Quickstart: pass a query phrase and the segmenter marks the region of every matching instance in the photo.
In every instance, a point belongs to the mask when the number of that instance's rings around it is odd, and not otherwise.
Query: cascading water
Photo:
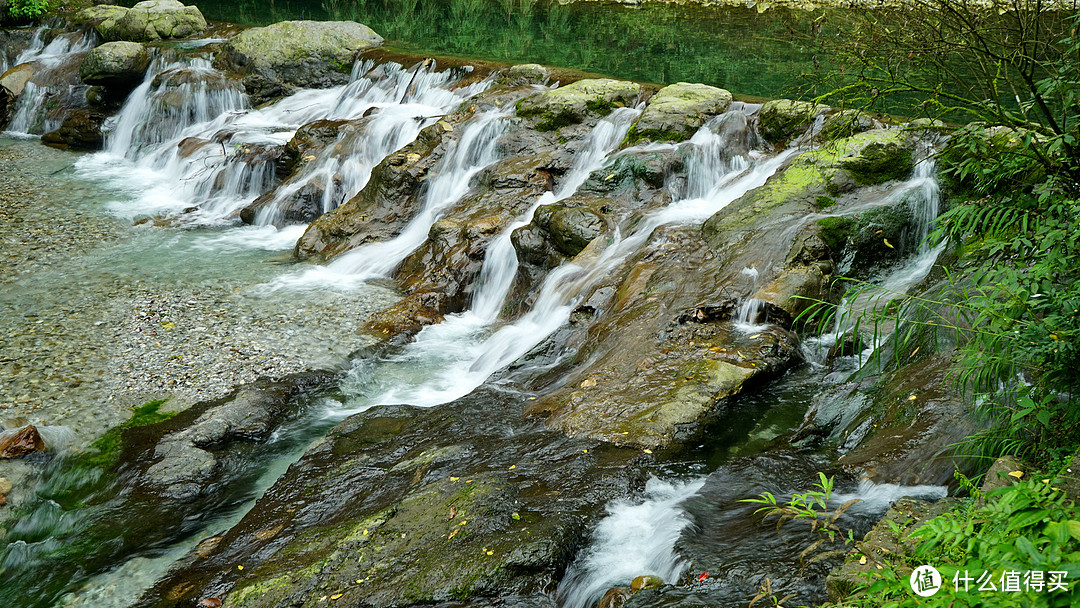
[[[43,134],[59,127],[63,117],[59,115],[53,115],[48,111],[47,102],[50,97],[65,95],[74,97],[80,95],[86,87],[77,78],[72,76],[72,68],[80,56],[94,47],[94,34],[65,33],[55,36],[47,45],[43,42],[48,29],[43,27],[36,30],[29,47],[16,56],[12,66],[31,64],[33,72],[30,80],[16,100],[11,122],[4,134],[15,137]]]
[[[654,230],[664,224],[701,222],[749,190],[763,184],[793,152],[789,151],[764,161],[755,153],[751,159],[731,160],[720,177],[707,176],[708,184],[696,185],[692,192],[706,192],[705,197],[682,199],[645,217],[630,237],[615,236],[612,243],[592,261],[581,266],[569,262],[547,274],[533,308],[520,319],[491,332],[516,272],[516,255],[509,243],[510,230],[530,221],[532,210],[497,238],[506,240],[506,244],[493,243],[485,256],[483,277],[474,295],[472,309],[449,317],[443,323],[424,328],[402,354],[383,362],[359,361],[344,389],[353,396],[342,411],[330,412],[330,416],[343,416],[381,404],[439,405],[467,394],[493,374],[528,352],[565,323],[577,300],[594,284],[647,242]],[[605,166],[610,150],[622,140],[637,111],[615,111],[595,128],[585,152],[558,193],[543,196],[537,205],[554,200],[553,196],[567,196],[593,171]],[[706,156],[719,153],[716,147],[695,145],[692,154]],[[739,121],[740,112],[734,112],[727,120]]]
[[[936,174],[936,164],[931,147],[923,150],[923,158],[916,163],[911,177],[891,191],[883,200],[871,203],[871,207],[898,205],[906,201],[911,207],[918,245],[914,256],[904,260],[871,286],[857,290],[851,295],[845,297],[836,309],[832,330],[819,337],[805,340],[804,350],[812,361],[823,362],[829,349],[844,335],[855,331],[861,316],[874,310],[879,310],[892,301],[902,297],[927,276],[945,247],[945,242],[931,247],[928,236],[940,211],[940,189]],[[863,358],[868,357],[890,334],[886,332],[875,332],[877,338],[859,355]]]
[[[352,287],[374,278],[388,276],[402,261],[425,241],[430,229],[441,213],[458,201],[468,192],[473,177],[498,159],[496,147],[499,136],[504,132],[507,113],[503,110],[494,110],[476,117],[469,122],[461,137],[446,154],[424,195],[424,203],[419,213],[392,239],[359,247],[342,255],[327,265],[310,269],[298,275],[282,277],[272,287],[313,288],[328,286],[340,288]]]
[[[691,525],[690,517],[680,508],[682,503],[701,489],[705,481],[704,477],[685,483],[669,483],[653,477],[645,485],[645,500],[637,503],[621,501],[608,505],[606,517],[598,523],[592,534],[591,544],[580,553],[563,578],[556,592],[556,599],[560,608],[591,608],[609,589],[627,583],[636,577],[645,574],[658,576],[669,584],[677,583],[687,565],[675,551],[675,544],[685,528]]]
[[[356,63],[350,84],[323,90],[303,90],[270,106],[253,110],[240,88],[211,67],[209,60],[184,58],[173,60],[158,58],[119,114],[107,127],[106,151],[79,161],[83,171],[141,191],[140,204],[120,206],[113,211],[126,216],[174,214],[184,210],[184,224],[223,225],[235,221],[235,213],[275,185],[273,156],[257,153],[286,143],[300,126],[320,119],[354,121],[372,113],[365,128],[347,139],[343,136],[316,159],[309,162],[276,193],[276,199],[283,200],[310,181],[321,178],[326,185],[322,212],[363,188],[373,167],[384,157],[414,139],[423,127],[490,84],[484,81],[453,90],[454,73],[434,71],[428,63],[409,71],[394,64],[375,66],[370,60]],[[279,232],[268,225],[275,223],[274,205],[257,217],[264,229],[240,229],[220,237],[231,244],[248,243],[252,246],[287,248],[294,243],[302,227]]]

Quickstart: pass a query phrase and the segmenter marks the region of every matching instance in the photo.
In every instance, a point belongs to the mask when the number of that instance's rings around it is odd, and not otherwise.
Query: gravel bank
[[[236,264],[255,265],[254,271],[221,272],[229,265],[205,266],[209,253],[185,266],[183,240],[193,234],[130,225],[110,217],[102,210],[110,194],[74,176],[70,166],[79,156],[46,148],[33,141],[0,140],[0,357],[0,427],[16,427],[28,422],[47,427],[64,426],[73,429],[72,444],[81,445],[129,417],[130,407],[154,398],[168,398],[171,410],[224,395],[235,386],[262,377],[278,377],[303,370],[344,364],[347,354],[371,342],[358,331],[368,314],[395,301],[390,291],[374,287],[354,294],[333,293],[265,294],[260,284],[290,268],[272,262],[281,254],[249,255]],[[138,269],[161,264],[162,255],[181,270],[175,276]]]

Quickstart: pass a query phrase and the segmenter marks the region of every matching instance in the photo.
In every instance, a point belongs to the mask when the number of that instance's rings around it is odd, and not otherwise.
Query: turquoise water
[[[816,14],[778,10],[759,13],[754,9],[724,7],[702,8],[653,4],[637,7],[610,4],[582,3],[568,5],[530,0],[332,0],[318,2],[311,0],[200,0],[198,5],[208,19],[260,26],[290,19],[353,20],[369,25],[387,39],[389,46],[419,53],[444,54],[515,63],[534,63],[580,69],[625,79],[664,84],[682,81],[712,84],[746,96],[780,97],[797,93],[793,84],[801,73],[814,71],[814,50],[795,38],[808,31]]]

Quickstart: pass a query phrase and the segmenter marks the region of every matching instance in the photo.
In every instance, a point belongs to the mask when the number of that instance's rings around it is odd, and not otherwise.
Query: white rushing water
[[[418,214],[412,218],[397,236],[389,240],[368,244],[342,254],[326,265],[309,269],[297,275],[281,277],[272,287],[276,289],[283,287],[306,289],[329,287],[344,289],[354,287],[374,278],[387,277],[410,254],[424,243],[432,226],[446,210],[461,199],[469,190],[473,177],[498,160],[496,152],[498,138],[504,131],[508,114],[506,110],[493,110],[476,117],[467,123],[463,134],[442,159],[424,194],[424,201]]]
[[[619,501],[607,506],[607,515],[595,526],[589,546],[579,554],[560,583],[555,598],[561,608],[590,608],[611,588],[628,585],[636,576],[656,575],[668,583],[676,583],[688,564],[674,551],[677,540],[691,522],[682,507],[683,502],[699,491],[704,484],[705,477],[685,483],[670,483],[652,476],[646,484],[644,501]]]
[[[665,224],[701,222],[749,190],[761,185],[795,152],[790,150],[769,159],[754,153],[718,162],[715,157],[728,148],[710,145],[726,138],[722,129],[718,134],[706,126],[691,141],[691,163],[713,163],[719,169],[714,173],[700,173],[705,183],[693,183],[688,191],[704,195],[680,200],[646,216],[629,236],[614,235],[610,244],[590,261],[580,264],[566,263],[550,272],[542,283],[534,307],[515,322],[499,326],[498,317],[517,271],[516,253],[509,239],[512,230],[531,221],[532,213],[539,205],[553,202],[572,194],[594,170],[604,167],[612,150],[622,141],[638,110],[617,110],[593,129],[586,150],[575,159],[575,165],[558,192],[545,194],[488,247],[471,308],[461,314],[449,315],[443,323],[425,327],[402,353],[386,361],[359,361],[344,388],[351,396],[344,409],[329,414],[339,418],[381,404],[407,404],[428,407],[444,403],[468,394],[495,373],[531,350],[566,322],[572,309],[592,286],[645,244],[655,229]],[[735,116],[724,120],[741,120]]]
[[[289,141],[299,127],[317,120],[357,121],[354,129],[343,129],[337,139],[315,158],[305,158],[296,175],[276,189],[273,199],[256,214],[257,229],[238,228],[222,237],[222,245],[286,249],[294,244],[303,227],[282,226],[280,205],[307,185],[316,183],[323,190],[319,212],[326,212],[357,193],[367,183],[372,168],[385,157],[415,139],[420,130],[490,84],[486,81],[454,89],[454,74],[435,71],[432,62],[405,69],[392,63],[376,66],[370,61],[356,62],[349,84],[322,90],[302,90],[271,105],[253,110],[240,86],[213,69],[209,60],[197,58],[169,59],[158,57],[118,114],[106,124],[106,150],[79,161],[80,170],[124,190],[139,193],[137,205],[127,201],[112,210],[123,217],[176,216],[186,225],[227,225],[235,222],[237,212],[277,185],[273,155],[262,153]]]
[[[65,73],[66,65],[76,60],[79,54],[85,53],[94,47],[94,34],[65,33],[56,36],[46,45],[44,41],[49,28],[42,27],[36,30],[31,40],[30,46],[16,56],[12,65],[33,64],[33,76],[16,100],[12,118],[3,135],[14,137],[37,136],[56,129],[61,125],[60,117],[49,115],[47,103],[50,96],[73,95],[86,88],[81,82],[69,83]],[[0,53],[5,59],[1,75],[6,69],[6,53]]]
[[[846,334],[855,330],[858,325],[866,324],[864,330],[871,329],[874,321],[869,315],[884,308],[889,303],[905,296],[909,290],[925,279],[945,247],[945,242],[931,247],[928,238],[940,210],[940,192],[935,160],[928,150],[923,159],[916,163],[911,177],[890,191],[882,200],[871,202],[868,207],[894,206],[906,202],[910,205],[915,219],[917,246],[916,254],[903,260],[871,285],[862,286],[846,296],[837,307],[832,329],[820,337],[807,339],[803,349],[811,361],[822,363],[830,347]],[[868,341],[859,358],[866,360],[889,336],[890,328],[886,331],[878,331],[875,339]]]

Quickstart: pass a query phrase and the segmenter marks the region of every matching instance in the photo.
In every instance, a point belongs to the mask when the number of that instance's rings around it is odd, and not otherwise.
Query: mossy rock
[[[642,140],[669,142],[678,142],[687,139],[711,117],[727,111],[732,98],[729,91],[701,84],[677,83],[666,87],[657,92],[648,102],[645,109],[628,134],[628,139],[632,143]]]
[[[519,116],[526,118],[537,118],[536,129],[543,131],[556,130],[582,121],[588,115],[605,116],[615,108],[630,105],[641,93],[641,86],[633,82],[608,79],[585,79],[548,91],[537,94],[519,101],[516,108]]]
[[[146,0],[121,13],[117,10],[100,10],[88,9],[91,13],[82,12],[79,14],[105,19],[95,27],[100,35],[107,40],[118,41],[150,42],[165,39],[188,38],[203,31],[207,26],[207,22],[196,6],[186,6],[177,0]]]
[[[769,142],[779,144],[787,141],[802,134],[812,125],[815,118],[830,108],[823,105],[785,99],[767,101],[758,112],[758,125],[759,133]]]

